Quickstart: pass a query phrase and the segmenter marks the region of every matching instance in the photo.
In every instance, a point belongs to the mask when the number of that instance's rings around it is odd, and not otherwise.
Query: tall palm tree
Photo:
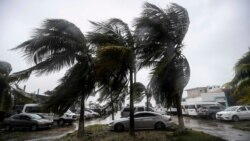
[[[153,67],[152,72],[151,71],[152,77],[150,83],[151,90],[157,102],[170,106],[171,104],[176,103],[180,128],[183,132],[184,127],[180,105],[183,90],[189,80],[190,74],[190,70],[188,62],[181,52],[183,47],[182,42],[188,29],[189,23],[189,19],[188,14],[186,9],[178,5],[173,3],[166,9],[162,9],[154,5],[149,3],[145,3],[143,12],[140,17],[136,19],[135,25],[136,29],[135,31],[136,43],[138,43],[136,48],[136,52],[138,55],[139,64],[139,68],[146,67]]]
[[[45,107],[53,110],[54,112],[62,114],[76,101],[79,99],[81,100],[81,109],[80,116],[78,133],[78,137],[83,136],[84,130],[84,101],[94,89],[93,75],[93,64],[92,57],[90,54],[90,48],[86,44],[86,40],[83,34],[79,28],[74,24],[62,19],[46,19],[41,28],[37,28],[34,33],[32,37],[15,48],[13,50],[21,50],[29,63],[34,63],[33,66],[25,70],[13,74],[18,78],[19,81],[28,79],[33,72],[38,75],[47,74],[60,70],[66,67],[70,67],[70,68],[65,75],[61,80],[61,84],[54,89],[54,93],[46,104]]]
[[[93,22],[92,23],[94,27],[94,28],[93,32],[89,32],[88,36],[88,40],[92,45],[97,47],[97,50],[102,50],[109,49],[111,53],[111,51],[115,51],[112,54],[116,56],[116,57],[112,57],[110,62],[116,61],[117,59],[121,54],[121,53],[129,51],[128,60],[117,60],[126,65],[121,65],[126,67],[122,69],[120,69],[120,73],[114,70],[113,72],[112,69],[109,77],[108,75],[109,79],[111,77],[115,78],[118,77],[118,79],[123,79],[127,78],[127,76],[122,74],[127,74],[127,70],[129,74],[130,92],[130,135],[133,136],[135,135],[134,130],[134,110],[133,112],[134,107],[133,92],[134,74],[135,68],[134,64],[135,60],[134,49],[135,44],[134,43],[134,39],[132,35],[131,31],[126,23],[119,19],[114,18],[104,22],[99,22],[101,23]],[[111,83],[102,83],[105,85],[111,85],[109,84]],[[120,50],[120,52],[116,52],[116,50]],[[111,84],[112,85],[115,81],[114,80]],[[113,66],[116,67],[118,66]]]
[[[237,99],[237,103],[240,104],[247,104],[250,102],[250,98],[249,94],[250,90],[250,51],[248,51],[237,61],[234,67],[235,73],[234,77],[231,82],[228,83],[224,85],[226,87],[224,88],[229,88],[232,92],[232,96]]]

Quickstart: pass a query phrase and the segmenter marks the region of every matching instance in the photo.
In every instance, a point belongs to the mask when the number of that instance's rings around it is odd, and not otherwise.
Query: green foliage
[[[249,96],[250,88],[250,51],[249,51],[243,55],[241,59],[239,59],[234,68],[235,72],[235,75],[231,82],[224,84],[226,90],[230,90],[231,91],[230,96],[235,98],[238,105],[239,104],[249,104],[250,102],[250,94]]]

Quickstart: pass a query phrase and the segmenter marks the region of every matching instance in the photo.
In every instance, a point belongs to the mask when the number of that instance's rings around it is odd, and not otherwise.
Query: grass
[[[238,123],[235,123],[233,126],[233,128],[247,131],[250,131],[250,121],[242,121]]]
[[[188,129],[185,133],[181,133],[176,131],[158,131],[152,130],[140,131],[136,131],[136,135],[135,138],[131,137],[130,137],[128,132],[124,132],[120,133],[109,131],[107,125],[93,125],[85,128],[86,133],[84,137],[84,138],[76,139],[77,132],[72,133],[60,139],[59,141],[224,141],[223,139],[206,134],[202,132],[199,132]]]

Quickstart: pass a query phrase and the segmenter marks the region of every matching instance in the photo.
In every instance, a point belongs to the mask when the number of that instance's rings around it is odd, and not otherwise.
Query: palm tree
[[[94,89],[93,64],[92,57],[90,54],[90,48],[86,44],[86,40],[83,34],[79,28],[72,23],[62,19],[46,19],[41,28],[36,29],[33,36],[28,40],[18,46],[13,50],[19,50],[23,51],[25,58],[30,62],[34,63],[33,66],[25,70],[13,74],[18,78],[19,81],[28,79],[33,72],[38,75],[47,74],[60,70],[66,67],[70,67],[70,68],[60,82],[61,82],[53,91],[54,93],[45,105],[45,107],[52,110],[57,113],[61,114],[65,112],[73,103],[79,99],[81,100],[81,109],[80,116],[78,133],[78,137],[83,136],[84,134],[84,101],[91,93]]]
[[[32,98],[26,95],[25,92],[20,91],[19,89],[14,86],[15,80],[15,79],[10,73],[12,69],[11,65],[8,62],[0,61],[0,114],[1,116],[0,121],[2,121],[4,117],[4,113],[7,111],[16,104],[24,104],[25,102],[29,102],[33,101]]]
[[[131,31],[126,23],[119,19],[114,18],[112,19],[111,19],[106,22],[99,22],[101,23],[94,22],[90,22],[92,23],[94,27],[94,31],[93,32],[89,32],[88,36],[88,40],[93,46],[97,47],[97,50],[105,50],[110,51],[110,55],[114,56],[116,56],[108,59],[110,59],[109,66],[113,66],[113,61],[117,62],[117,60],[120,61],[124,65],[118,66],[120,65],[109,68],[110,72],[107,77],[108,78],[118,79],[122,80],[127,78],[127,75],[124,75],[129,73],[130,93],[130,135],[133,136],[135,135],[134,130],[134,111],[133,88],[135,67],[135,63],[134,46],[135,46],[133,37]],[[125,52],[129,52],[127,59],[122,60],[119,60],[119,58]],[[110,82],[112,83],[105,81],[104,84],[102,80],[102,84],[107,85],[115,85],[115,81]],[[120,67],[122,68],[117,70],[115,69],[110,69],[114,67]],[[123,83],[124,89],[127,84],[128,83]],[[126,67],[121,67],[121,66],[125,66]]]
[[[120,99],[125,96],[123,92],[127,88],[126,86],[128,81],[126,76],[127,76],[131,63],[132,65],[133,58],[131,50],[125,47],[119,46],[104,46],[106,47],[101,47],[97,49],[97,53],[95,63],[95,71],[96,81],[100,83],[99,84],[101,88],[101,93],[102,99],[98,98],[102,101],[108,98],[110,98],[110,103],[112,112],[112,120],[114,120],[114,103],[116,103],[117,99]]]
[[[136,26],[135,35],[137,44],[136,51],[138,55],[139,64],[139,68],[146,67],[153,67],[152,72],[151,71],[152,77],[150,83],[150,87],[151,91],[155,98],[157,102],[169,106],[173,104],[177,106],[178,115],[178,119],[181,131],[183,131],[184,127],[181,110],[181,99],[183,90],[189,80],[190,74],[190,70],[188,62],[184,56],[181,52],[183,47],[182,42],[188,29],[189,23],[189,19],[188,14],[186,9],[178,5],[173,3],[166,9],[161,9],[154,5],[149,3],[145,3],[143,12],[140,17],[136,19],[135,28]]]
[[[232,94],[230,95],[237,99],[237,103],[240,104],[247,104],[250,102],[250,98],[249,94],[250,90],[250,51],[249,51],[243,55],[236,63],[234,67],[235,73],[235,75],[231,82],[228,83],[224,85],[225,88],[231,90]]]

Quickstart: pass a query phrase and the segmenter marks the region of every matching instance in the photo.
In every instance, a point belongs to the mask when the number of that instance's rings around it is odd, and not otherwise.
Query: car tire
[[[164,123],[160,122],[157,122],[155,125],[155,129],[158,130],[162,130],[166,128]]]
[[[30,128],[31,131],[35,131],[38,130],[38,126],[36,125],[32,125]]]
[[[12,126],[8,124],[9,125],[5,125],[5,129],[4,127],[5,131],[11,131],[12,130]]]
[[[232,117],[232,119],[234,122],[238,122],[239,121],[239,117],[235,115]]]
[[[211,113],[213,114],[210,114],[210,118],[213,120],[217,119],[216,118],[216,114],[215,113]]]
[[[115,124],[114,129],[114,131],[120,132],[124,131],[124,125],[120,123],[116,123],[118,124]]]
[[[59,127],[60,126],[64,126],[65,122],[63,119],[59,119],[58,122]]]

